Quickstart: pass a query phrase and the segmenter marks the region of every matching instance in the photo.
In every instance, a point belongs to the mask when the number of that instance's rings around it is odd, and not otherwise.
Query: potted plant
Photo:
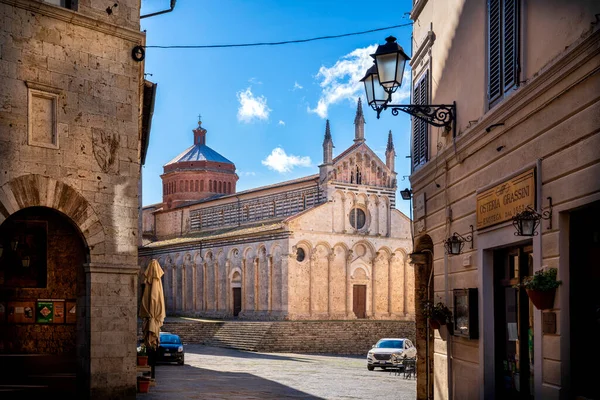
[[[535,307],[541,310],[549,309],[553,308],[556,288],[563,282],[557,279],[557,268],[547,268],[536,271],[532,276],[525,276],[521,282],[513,286],[514,288],[519,289],[524,288]]]
[[[140,376],[138,377],[137,378],[137,388],[139,393],[148,393],[151,380],[149,377]]]
[[[435,329],[439,329],[441,325],[445,325],[452,321],[452,313],[450,309],[445,305],[441,302],[435,303],[430,300],[426,300],[423,307],[423,312],[425,316],[429,319],[430,326]]]
[[[144,366],[148,365],[148,357],[147,350],[144,344],[141,344],[137,349],[137,365],[140,366]]]

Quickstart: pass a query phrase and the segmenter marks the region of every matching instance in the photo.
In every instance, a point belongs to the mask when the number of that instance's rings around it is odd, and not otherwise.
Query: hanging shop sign
[[[524,210],[528,206],[535,209],[535,171],[533,168],[511,179],[503,182],[477,195],[477,229],[483,228],[510,220],[518,213]]]

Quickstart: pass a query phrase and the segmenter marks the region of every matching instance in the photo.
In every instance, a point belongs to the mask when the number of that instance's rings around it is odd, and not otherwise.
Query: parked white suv
[[[367,367],[370,372],[376,367],[384,368],[395,366],[391,359],[393,354],[400,358],[415,358],[417,353],[416,349],[410,340],[405,338],[381,338],[369,351],[367,355]]]

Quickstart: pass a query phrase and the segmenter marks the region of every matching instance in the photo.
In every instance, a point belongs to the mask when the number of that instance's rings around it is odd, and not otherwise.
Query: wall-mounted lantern
[[[453,235],[444,242],[444,246],[447,254],[452,255],[457,255],[461,254],[465,242],[471,242],[471,249],[473,249],[473,225],[470,225],[471,235],[468,235],[465,237],[455,232]]]

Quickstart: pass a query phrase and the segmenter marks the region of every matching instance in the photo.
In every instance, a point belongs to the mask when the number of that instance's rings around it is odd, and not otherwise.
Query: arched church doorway
[[[89,251],[80,232],[68,217],[54,209],[43,207],[29,207],[16,212],[3,221],[0,228],[0,389],[5,393],[19,396],[57,394],[63,398],[77,398],[76,382],[84,385],[87,367],[78,366],[78,360],[83,359],[83,352],[89,352],[89,345],[86,341],[85,322],[78,311],[85,308],[86,291],[85,276],[83,265],[89,260]]]

